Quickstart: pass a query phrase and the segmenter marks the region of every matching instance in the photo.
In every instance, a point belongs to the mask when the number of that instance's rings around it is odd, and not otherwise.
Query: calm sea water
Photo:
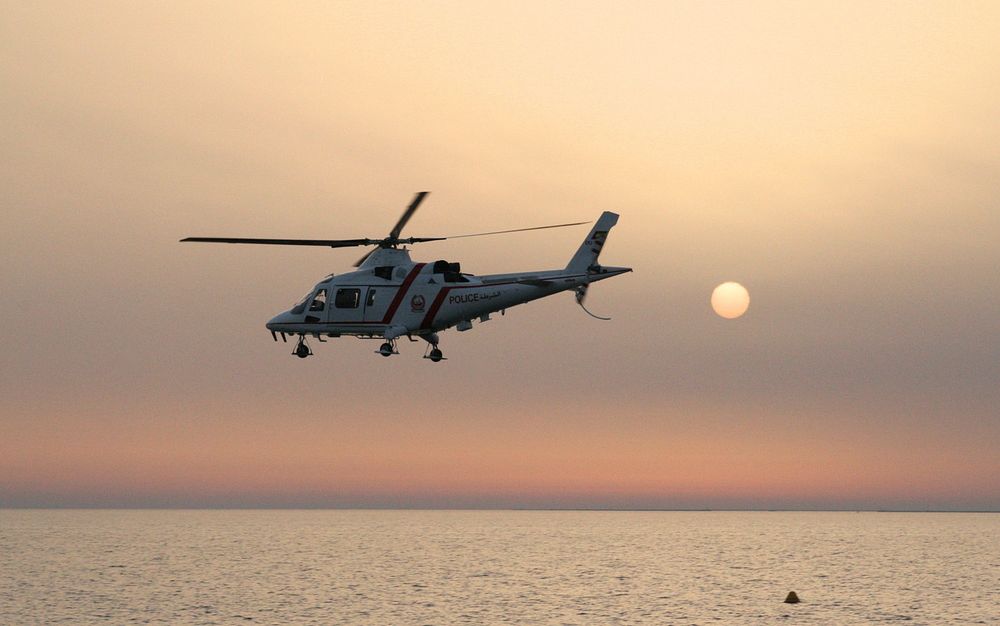
[[[0,510],[0,622],[5,624],[66,623],[273,624],[866,624],[903,621],[915,624],[1000,624],[1000,514],[882,513],[416,511],[120,511]],[[803,602],[793,606],[782,602],[788,590],[796,590]]]

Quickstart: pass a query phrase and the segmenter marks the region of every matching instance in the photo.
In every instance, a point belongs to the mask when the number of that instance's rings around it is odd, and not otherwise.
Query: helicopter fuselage
[[[630,268],[592,266],[579,271],[564,269],[478,276],[462,273],[458,264],[448,262],[414,263],[405,249],[379,249],[368,258],[359,270],[324,278],[295,306],[267,322],[267,328],[276,333],[334,337],[346,335],[392,339],[405,335],[425,337],[452,327],[464,330],[471,328],[473,320],[487,321],[493,313],[557,293],[575,289],[630,271]]]

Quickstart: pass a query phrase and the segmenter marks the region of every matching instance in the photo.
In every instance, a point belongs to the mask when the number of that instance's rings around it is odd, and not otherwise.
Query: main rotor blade
[[[299,239],[278,239],[242,238],[197,237],[188,237],[179,241],[183,242],[205,242],[251,244],[283,245],[318,246],[335,248],[363,246],[377,244],[379,240],[363,239],[325,240]]]
[[[576,223],[570,223],[535,227],[514,229],[470,234],[454,235],[441,238],[444,239],[449,239],[471,237],[519,232],[547,229],[566,227],[587,224],[590,222],[578,222]]]
[[[403,229],[417,209],[420,204],[429,192],[423,191],[417,193],[413,200],[390,232],[388,239],[393,240],[398,239]]]

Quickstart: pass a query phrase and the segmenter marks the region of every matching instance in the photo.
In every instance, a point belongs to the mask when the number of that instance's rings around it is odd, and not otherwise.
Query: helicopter
[[[275,316],[265,324],[274,341],[287,342],[289,336],[298,338],[292,354],[303,359],[314,354],[306,339],[310,337],[325,343],[325,339],[346,336],[384,340],[376,353],[386,357],[398,354],[398,340],[405,336],[411,341],[422,339],[428,342],[423,357],[437,363],[445,358],[439,346],[441,332],[454,326],[459,332],[473,328],[473,320],[488,321],[495,312],[504,315],[508,308],[572,289],[577,302],[587,314],[602,320],[611,319],[593,314],[583,305],[590,284],[632,271],[629,267],[609,267],[598,264],[598,258],[611,228],[618,222],[619,214],[603,212],[565,268],[508,274],[475,275],[462,272],[460,263],[440,260],[429,263],[412,261],[406,245],[451,239],[576,226],[588,223],[580,222],[443,237],[401,237],[402,231],[429,192],[417,193],[387,237],[331,240],[206,237],[187,237],[179,241],[248,244],[314,246],[335,248],[375,246],[353,265],[357,270],[338,275],[330,274],[320,281],[290,309]]]

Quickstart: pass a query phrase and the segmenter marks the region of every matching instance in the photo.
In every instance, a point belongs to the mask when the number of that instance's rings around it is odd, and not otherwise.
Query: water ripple
[[[1000,514],[428,511],[0,511],[0,614],[4,623],[317,624],[861,624],[892,623],[937,624],[1000,623]],[[804,601],[796,606],[782,603],[784,595],[793,588]]]

